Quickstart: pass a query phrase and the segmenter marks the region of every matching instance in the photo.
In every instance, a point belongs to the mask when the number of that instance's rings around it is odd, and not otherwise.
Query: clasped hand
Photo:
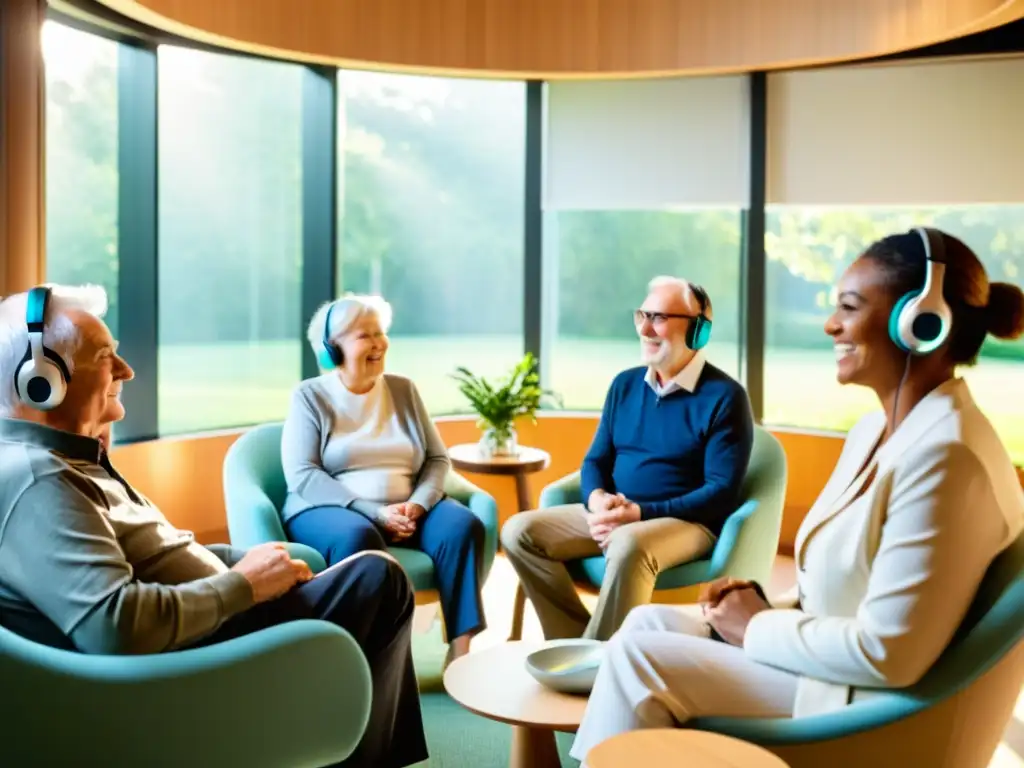
[[[417,522],[426,511],[421,505],[410,502],[401,503],[388,505],[383,508],[381,517],[383,527],[391,534],[394,541],[401,541],[411,536],[416,530]]]
[[[742,647],[748,626],[753,616],[762,611],[771,609],[771,605],[761,598],[751,581],[723,577],[710,583],[703,588],[699,599],[705,619],[710,625],[727,643]]]
[[[603,550],[607,545],[610,537],[615,529],[622,525],[640,520],[641,515],[639,506],[625,497],[621,493],[611,494],[601,490],[595,490],[591,495],[587,506],[590,511],[586,518],[591,536]]]

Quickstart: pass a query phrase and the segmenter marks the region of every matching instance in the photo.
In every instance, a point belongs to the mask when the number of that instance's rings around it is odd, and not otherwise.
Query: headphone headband
[[[38,286],[30,290],[27,298],[26,321],[29,334],[42,334],[45,327],[45,318],[52,290],[46,286]]]

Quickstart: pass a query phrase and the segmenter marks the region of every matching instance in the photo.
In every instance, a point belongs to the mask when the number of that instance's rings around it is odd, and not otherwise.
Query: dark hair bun
[[[1002,282],[991,283],[988,304],[986,309],[988,328],[989,333],[998,338],[1005,339],[1018,339],[1024,332],[1024,293],[1018,286]]]

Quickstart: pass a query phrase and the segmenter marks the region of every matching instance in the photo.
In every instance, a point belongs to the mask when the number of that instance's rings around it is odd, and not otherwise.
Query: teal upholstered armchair
[[[779,541],[787,480],[787,467],[785,454],[779,441],[765,429],[755,425],[754,440],[750,464],[744,479],[741,505],[727,520],[715,546],[708,558],[686,563],[660,573],[654,589],[661,590],[693,586],[724,576],[756,580],[767,588]],[[580,473],[576,472],[546,487],[541,493],[539,507],[545,508],[557,505],[582,502],[580,495]],[[568,567],[577,581],[592,587],[600,587],[605,569],[605,557],[597,556],[571,562]]]
[[[280,766],[325,766],[349,757],[366,729],[371,701],[371,679],[368,665],[354,638],[339,627],[320,621],[296,621],[208,647],[143,656],[96,656],[41,646],[0,627],[0,766],[101,765],[110,768],[157,766],[276,768]]]
[[[827,765],[839,768],[927,766],[938,768],[987,768],[1018,700],[1024,678],[1024,536],[1020,538],[992,564],[965,620],[947,650],[919,682],[905,689],[882,692],[833,713],[792,719],[700,718],[687,726],[719,732],[762,745],[784,759],[791,768],[816,768]]]
[[[224,461],[224,483],[229,532],[232,545],[245,548],[266,542],[287,540],[280,515],[287,491],[281,461],[281,422],[256,426],[244,434],[230,448]],[[445,486],[446,494],[466,505],[483,523],[486,531],[484,553],[484,578],[489,572],[497,549],[498,531],[498,514],[495,499],[454,472],[450,472]],[[424,552],[393,546],[389,551],[402,564],[419,595],[435,591],[433,563]],[[294,557],[305,560],[315,573],[327,566],[321,555],[311,548],[297,543],[289,543]]]

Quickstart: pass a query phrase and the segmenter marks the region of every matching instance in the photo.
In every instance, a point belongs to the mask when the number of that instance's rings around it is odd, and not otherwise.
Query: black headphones
[[[35,287],[29,291],[27,299],[26,321],[28,333],[28,345],[25,354],[14,375],[15,390],[20,400],[25,404],[38,410],[48,411],[57,407],[63,402],[71,376],[67,365],[59,355],[43,343],[45,320],[51,293],[49,287]]]

